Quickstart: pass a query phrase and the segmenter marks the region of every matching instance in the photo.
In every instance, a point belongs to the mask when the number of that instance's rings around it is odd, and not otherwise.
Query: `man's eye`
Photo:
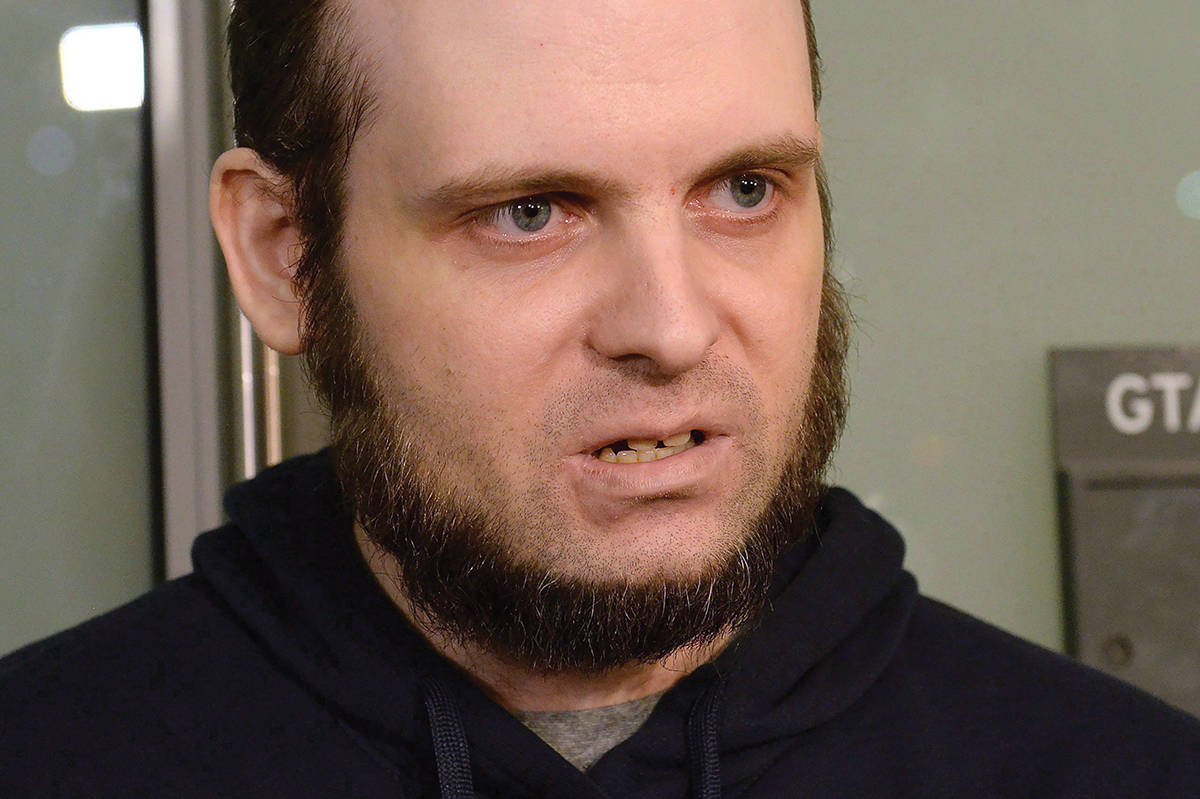
[[[764,176],[752,173],[744,173],[717,183],[710,192],[710,202],[720,209],[731,213],[744,215],[748,211],[760,210],[769,207],[773,198],[775,187],[773,182]]]
[[[731,180],[730,193],[734,200],[739,206],[747,209],[756,207],[762,203],[767,196],[769,186],[766,180],[760,177],[751,175],[741,175]]]
[[[508,209],[515,226],[525,232],[537,232],[544,228],[549,221],[553,210],[551,205],[546,199],[535,198],[512,203]]]
[[[546,197],[527,197],[497,206],[485,213],[481,218],[484,224],[507,236],[519,238],[527,234],[535,234],[543,231],[561,212],[552,200]]]

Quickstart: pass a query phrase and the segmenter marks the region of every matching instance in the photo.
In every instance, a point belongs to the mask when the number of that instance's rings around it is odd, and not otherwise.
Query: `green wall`
[[[1052,346],[1200,344],[1200,221],[1184,215],[1176,199],[1179,183],[1200,168],[1200,4],[1193,1],[992,4],[871,0],[843,3],[814,0],[814,15],[826,71],[823,132],[835,203],[839,271],[855,295],[860,328],[852,366],[853,408],[834,476],[898,524],[909,545],[908,561],[926,592],[1051,647],[1062,644],[1060,578],[1046,354]]]

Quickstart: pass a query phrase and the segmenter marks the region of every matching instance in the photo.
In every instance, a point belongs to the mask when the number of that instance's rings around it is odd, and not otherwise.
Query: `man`
[[[270,347],[304,355],[334,425],[331,452],[283,464],[229,493],[230,525],[198,539],[194,573],[115,613],[11,656],[0,677],[0,794],[27,796],[695,796],[1185,796],[1200,793],[1200,723],[1128,688],[917,595],[896,532],[843,491],[822,488],[821,477],[845,413],[846,306],[829,270],[829,204],[820,170],[819,86],[809,9],[794,0],[515,3],[454,0],[238,0],[230,36],[239,148],[220,156],[212,175],[212,215],[240,305]]]

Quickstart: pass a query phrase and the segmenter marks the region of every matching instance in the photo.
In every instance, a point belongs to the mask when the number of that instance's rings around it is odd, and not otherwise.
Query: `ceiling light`
[[[139,26],[135,22],[71,27],[61,36],[59,47],[64,99],[72,107],[81,111],[92,111],[141,107],[145,90],[143,40]]]

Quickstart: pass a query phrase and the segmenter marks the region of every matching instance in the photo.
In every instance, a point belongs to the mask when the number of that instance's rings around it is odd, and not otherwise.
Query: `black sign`
[[[1055,444],[1061,465],[1082,460],[1155,461],[1200,460],[1200,349],[1148,349],[1140,350],[1058,350],[1050,353],[1054,402]]]
[[[1200,349],[1151,349],[1143,350],[1059,350],[1051,353],[1052,386],[1070,649],[1081,660],[1135,684],[1191,712],[1200,715]]]

